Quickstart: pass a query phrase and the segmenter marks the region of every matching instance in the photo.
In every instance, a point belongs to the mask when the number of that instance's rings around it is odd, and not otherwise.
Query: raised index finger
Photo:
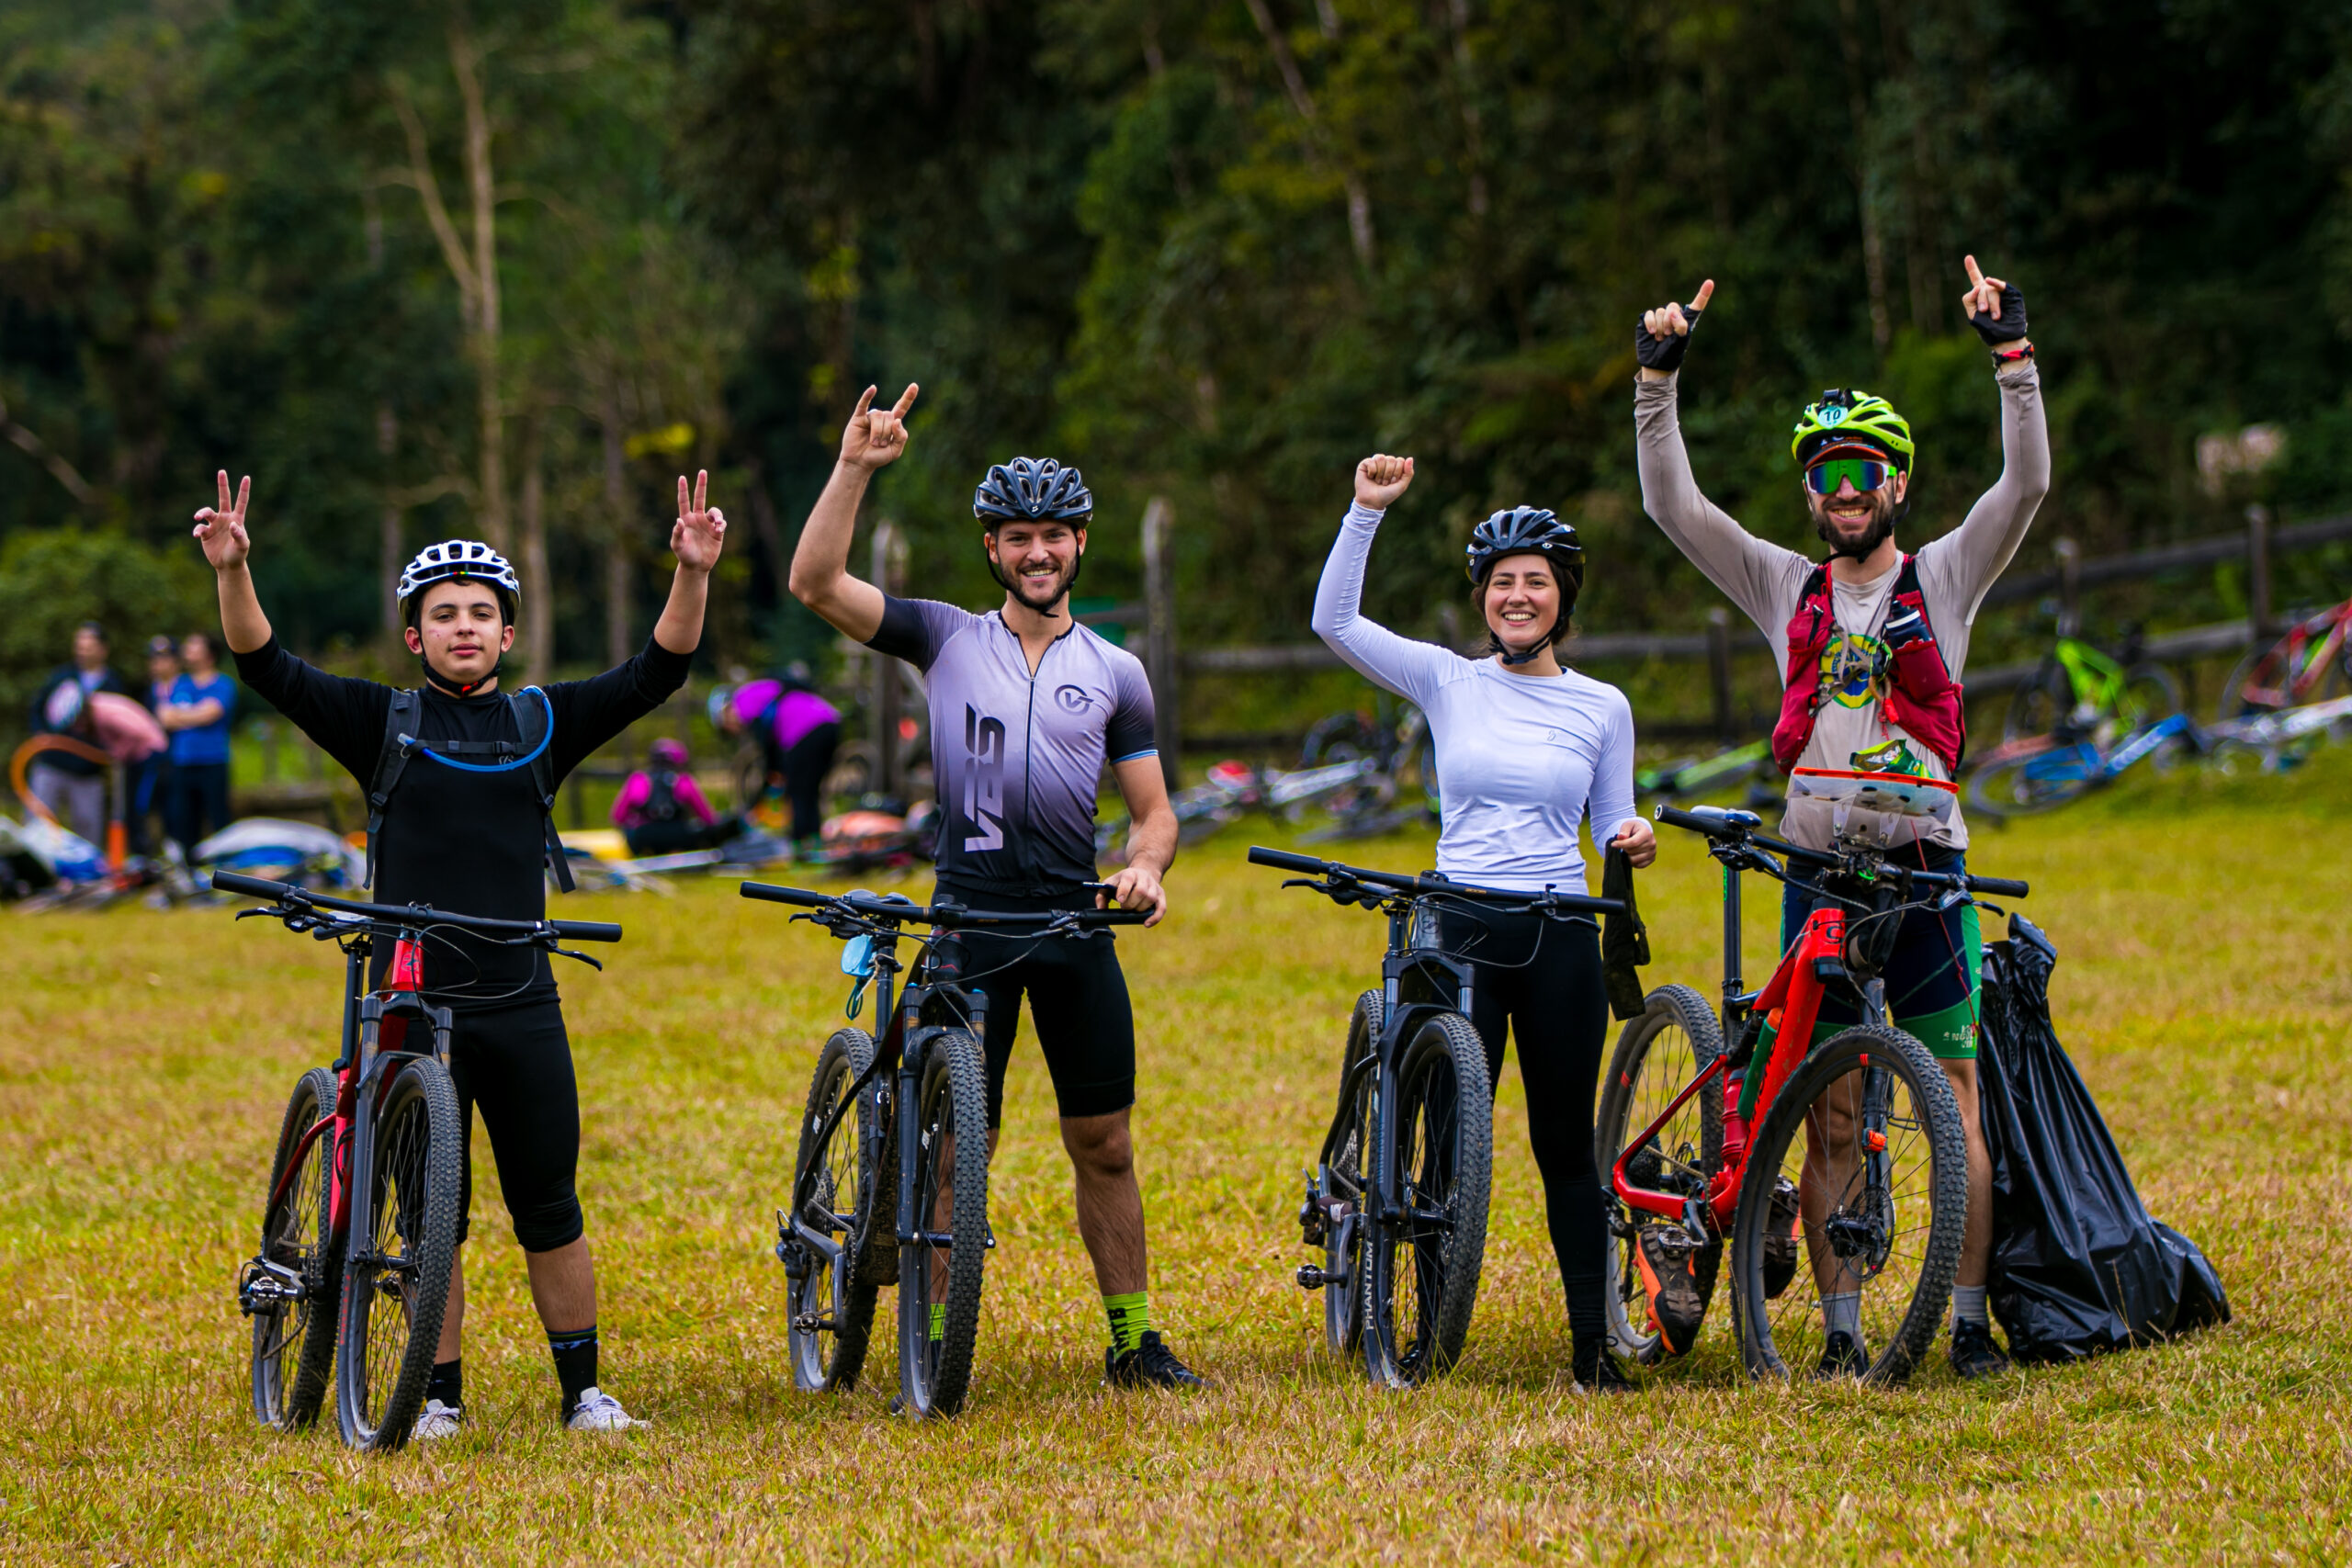
[[[876,386],[869,385],[863,393],[851,417],[853,423],[865,414],[873,401],[877,390]]]
[[[235,515],[241,521],[245,513],[250,494],[251,478],[249,474],[241,478],[236,502]]]
[[[707,470],[698,470],[695,489],[695,502],[694,510],[697,513],[704,513],[707,511]]]
[[[229,483],[225,469],[218,470],[216,478],[218,491],[217,510],[224,513],[230,510],[231,501]]]
[[[1971,280],[1972,288],[1981,288],[1985,280],[1973,254],[1964,256],[1964,265]]]
[[[1690,306],[1690,310],[1703,310],[1709,303],[1715,286],[1711,278],[1703,281]]]
[[[903,418],[916,400],[919,392],[919,384],[910,382],[892,410],[894,417]]]
[[[677,479],[677,503],[679,514],[682,520],[688,509],[688,494],[687,480],[682,473]]]

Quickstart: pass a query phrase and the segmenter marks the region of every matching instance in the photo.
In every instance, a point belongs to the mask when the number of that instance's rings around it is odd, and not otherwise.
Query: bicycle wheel
[[[1596,1153],[1611,1234],[1607,1304],[1610,1340],[1616,1352],[1642,1364],[1656,1364],[1668,1353],[1652,1314],[1637,1256],[1638,1221],[1612,1190],[1613,1168],[1630,1139],[1646,1128],[1723,1050],[1718,1022],[1704,998],[1690,987],[1671,984],[1650,992],[1643,1013],[1625,1023],[1605,1075],[1597,1117]],[[1680,1108],[1649,1145],[1628,1163],[1628,1174],[1639,1187],[1701,1198],[1722,1163],[1724,1094],[1719,1083],[1709,1085]],[[1694,1256],[1692,1272],[1703,1303],[1711,1299],[1720,1264],[1720,1244]]]
[[[1745,1363],[1756,1377],[1779,1376],[1815,1364],[1825,1343],[1820,1304],[1826,1294],[1857,1294],[1868,1383],[1900,1383],[1924,1358],[1943,1315],[1959,1264],[1968,1201],[1965,1142],[1956,1100],[1943,1069],[1917,1040],[1894,1029],[1863,1024],[1842,1032],[1815,1049],[1783,1086],[1755,1134],[1730,1238],[1735,1311]],[[1782,1177],[1799,1185],[1805,1255],[1787,1289],[1772,1300],[1768,1272],[1773,1191]]]
[[[876,1116],[870,1085],[820,1138],[819,1133],[873,1060],[874,1043],[864,1030],[846,1028],[834,1032],[821,1052],[801,1122],[789,1218],[820,1235],[837,1249],[829,1253],[803,1239],[787,1242],[790,1321],[788,1341],[795,1384],[805,1393],[854,1387],[865,1359],[878,1292],[877,1283],[861,1265],[873,1227],[875,1176],[865,1164]]]
[[[1331,1201],[1322,1214],[1327,1345],[1337,1356],[1351,1356],[1360,1345],[1363,1319],[1360,1257],[1366,1177],[1367,1128],[1374,1075],[1370,1070],[1351,1077],[1350,1069],[1375,1051],[1385,1021],[1383,992],[1368,989],[1359,996],[1350,1020],[1340,1064],[1340,1110],[1325,1150],[1319,1196]]]
[[[1367,1373],[1374,1382],[1407,1388],[1442,1374],[1457,1362],[1466,1338],[1483,1261],[1492,1159],[1492,1100],[1483,1043],[1473,1026],[1458,1013],[1439,1012],[1419,1026],[1404,1049],[1396,1105],[1384,1115],[1383,1129],[1393,1141],[1401,1211],[1396,1219],[1364,1226],[1362,1257],[1364,1352]]]
[[[1969,808],[1995,818],[2035,814],[2066,804],[2091,789],[2100,762],[2095,750],[2083,744],[2053,748],[2004,760],[1971,774],[1966,791]]]
[[[334,1135],[329,1127],[302,1145],[305,1134],[334,1116],[339,1087],[334,1072],[316,1067],[303,1075],[287,1106],[266,1189],[258,1258],[287,1273],[268,1275],[271,1282],[283,1285],[290,1273],[301,1292],[295,1300],[275,1299],[252,1313],[251,1388],[255,1416],[264,1426],[287,1432],[314,1424],[325,1397],[333,1362],[342,1262],[328,1226]]]
[[[914,1220],[922,1238],[900,1247],[899,1288],[901,1392],[908,1413],[923,1417],[955,1415],[967,1396],[976,1341],[985,1259],[989,1235],[986,1212],[989,1159],[984,1066],[978,1043],[963,1030],[943,1030],[925,1046],[918,1096]]]
[[[2223,683],[2216,715],[2222,721],[2266,713],[2274,713],[2294,705],[2294,655],[2289,639],[2281,639],[2267,647],[2252,649],[2243,656]]]
[[[2178,680],[2169,668],[2154,662],[2132,665],[2125,673],[2116,709],[2116,718],[2123,733],[2132,733],[2183,711],[2184,699]]]
[[[338,1351],[337,1411],[344,1441],[359,1450],[395,1450],[408,1441],[434,1362],[447,1302],[460,1211],[463,1149],[456,1095],[446,1068],[435,1059],[419,1058],[402,1065],[381,1092],[366,1146],[357,1152],[365,1216],[355,1206],[352,1250],[345,1262]]]
[[[2075,704],[2071,678],[2065,669],[2053,660],[2045,660],[2031,679],[2015,692],[2004,719],[2002,739],[2006,742],[2052,734],[2068,719]]]

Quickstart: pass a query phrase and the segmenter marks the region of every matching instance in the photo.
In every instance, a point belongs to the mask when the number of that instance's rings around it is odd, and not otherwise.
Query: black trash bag
[[[1992,1163],[1994,1235],[1988,1305],[2007,1334],[2011,1356],[2022,1363],[2064,1362],[2230,1320],[2231,1311],[2217,1274],[2193,1242],[2149,1216],[2089,1092],[2056,1037],[2049,1011],[2048,983],[2057,955],[2047,935],[2021,917],[2011,915],[2008,939],[1985,946],[1979,1055],[1980,1111]]]

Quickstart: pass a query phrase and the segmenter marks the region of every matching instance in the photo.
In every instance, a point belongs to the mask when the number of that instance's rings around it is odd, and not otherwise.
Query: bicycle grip
[[[616,923],[558,920],[550,922],[559,939],[594,942],[616,942],[622,940],[623,928]]]
[[[833,901],[826,896],[800,889],[747,881],[740,885],[740,896],[746,898],[775,902],[804,908],[822,908]]]
[[[1655,819],[1671,826],[1694,831],[1712,837],[1722,835],[1728,825],[1723,818],[1704,817],[1660,803],[1655,808]]]
[[[2022,899],[2030,895],[2029,884],[2020,880],[1971,875],[1966,878],[1967,888],[1972,892]]]
[[[1248,862],[1254,864],[1320,875],[1326,869],[1327,863],[1317,858],[1253,845],[1248,852]]]
[[[302,891],[288,884],[268,881],[223,871],[216,871],[211,874],[210,883],[214,890],[274,900]]]

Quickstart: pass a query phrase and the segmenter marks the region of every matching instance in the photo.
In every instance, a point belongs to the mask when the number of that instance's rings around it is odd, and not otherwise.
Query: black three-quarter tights
[[[1476,961],[1472,1021],[1485,1043],[1491,1081],[1499,1082],[1507,1022],[1517,1050],[1527,1100],[1530,1139],[1545,1190],[1548,1227],[1562,1277],[1572,1333],[1578,1341],[1597,1347],[1605,1332],[1606,1224],[1594,1147],[1595,1097],[1609,1023],[1597,929],[1582,921],[1560,922],[1535,916],[1447,909],[1440,925],[1445,949]]]

